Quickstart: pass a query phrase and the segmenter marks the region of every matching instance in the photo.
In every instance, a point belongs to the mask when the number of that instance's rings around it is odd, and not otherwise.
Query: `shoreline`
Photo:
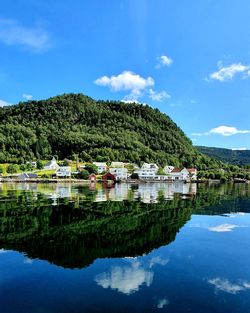
[[[41,183],[48,183],[55,184],[62,183],[83,184],[107,183],[107,181],[99,180],[93,181],[81,179],[57,179],[43,178],[39,178],[23,180],[24,181],[14,178],[7,178],[1,177],[0,179],[0,183],[32,183],[36,184]],[[186,181],[178,180],[180,181],[162,180],[131,180],[117,181],[112,183],[115,184],[120,183],[133,184],[164,183],[168,184],[177,183],[181,183],[185,184],[189,183],[194,184],[217,183],[224,183],[249,184],[250,182],[250,181],[246,180],[238,180],[232,181],[234,180],[222,181],[213,179],[210,179],[206,180],[202,180]]]

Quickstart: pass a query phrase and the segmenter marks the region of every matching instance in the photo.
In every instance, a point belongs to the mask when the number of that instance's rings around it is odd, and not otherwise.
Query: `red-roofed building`
[[[195,168],[189,168],[187,169],[189,173],[189,175],[191,180],[197,180],[197,169]]]

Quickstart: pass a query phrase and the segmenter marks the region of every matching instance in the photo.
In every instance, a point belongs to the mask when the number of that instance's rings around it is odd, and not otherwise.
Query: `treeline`
[[[66,94],[45,100],[37,101],[22,102],[17,105],[0,108],[0,163],[17,163],[21,164],[34,159],[50,159],[53,155],[61,159],[67,158],[71,159],[77,154],[79,158],[86,162],[97,161],[121,161],[141,164],[143,162],[154,162],[161,166],[172,164],[176,166],[196,167],[204,170],[208,168],[220,168],[221,162],[212,159],[198,152],[183,132],[169,117],[158,110],[146,105],[120,102],[116,101],[96,101],[81,94]]]
[[[244,166],[250,165],[250,150],[235,150],[220,148],[210,147],[200,146],[195,147],[202,153],[210,157],[214,158],[218,160],[226,163]]]

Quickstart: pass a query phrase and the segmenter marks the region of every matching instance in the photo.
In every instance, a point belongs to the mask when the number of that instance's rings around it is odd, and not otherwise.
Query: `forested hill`
[[[226,163],[234,164],[239,165],[250,165],[250,150],[234,150],[221,148],[209,147],[201,146],[197,146],[197,149],[202,153],[206,154],[206,155]]]
[[[96,101],[81,94],[66,94],[45,100],[24,102],[17,105],[0,108],[0,162],[22,162],[32,159],[47,159],[55,154],[59,159],[70,158],[77,152],[83,161],[89,161],[93,160],[100,161],[116,160],[140,163],[144,161],[149,162],[155,162],[161,165],[168,164],[203,167],[212,161],[207,157],[200,154],[178,126],[167,116],[158,110],[146,105],[113,101]]]

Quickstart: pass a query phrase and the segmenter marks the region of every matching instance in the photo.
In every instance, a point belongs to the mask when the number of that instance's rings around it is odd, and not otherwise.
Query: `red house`
[[[115,176],[110,173],[105,173],[107,174],[103,175],[102,179],[104,182],[111,181],[115,181]]]

